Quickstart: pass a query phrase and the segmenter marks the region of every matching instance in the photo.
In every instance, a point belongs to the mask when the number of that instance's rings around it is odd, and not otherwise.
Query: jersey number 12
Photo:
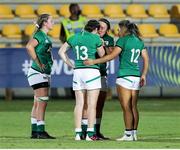
[[[131,62],[138,63],[138,59],[140,54],[140,49],[132,49],[131,52],[132,52],[131,57]]]

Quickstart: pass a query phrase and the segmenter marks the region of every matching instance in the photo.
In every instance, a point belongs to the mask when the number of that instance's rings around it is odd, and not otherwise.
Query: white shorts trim
[[[83,89],[87,90],[100,89],[101,87],[101,78],[100,73],[98,69],[84,68],[82,69],[76,69],[74,70],[73,79],[73,90],[85,90]]]
[[[28,72],[27,79],[28,77],[28,81],[30,86],[41,83],[46,82],[50,83],[50,75],[46,74],[44,74],[35,70],[31,68],[30,68]]]
[[[128,89],[133,90],[139,90],[140,88],[140,77],[131,76],[127,76],[125,77],[121,77],[116,79],[116,84]]]

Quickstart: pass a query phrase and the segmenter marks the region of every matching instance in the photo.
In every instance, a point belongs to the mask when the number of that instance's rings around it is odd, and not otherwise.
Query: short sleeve
[[[98,36],[96,36],[96,46],[97,48],[102,46],[102,41],[100,37]]]
[[[41,43],[42,39],[43,40],[41,35],[40,37],[40,32],[38,32],[34,34],[33,39],[35,39],[39,42],[37,43]]]
[[[113,47],[114,45],[114,39],[111,37],[109,41],[108,47]]]
[[[67,41],[68,45],[72,47],[73,43],[74,36],[71,36]]]
[[[142,41],[142,46],[141,50],[145,49],[144,41],[143,43]]]
[[[120,38],[116,41],[116,45],[114,46],[117,46],[121,48],[122,50],[124,46],[124,38]]]

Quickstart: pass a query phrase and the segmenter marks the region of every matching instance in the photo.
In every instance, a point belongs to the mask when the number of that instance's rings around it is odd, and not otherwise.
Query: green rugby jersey
[[[49,74],[51,73],[51,69],[53,64],[52,54],[51,53],[52,47],[52,43],[49,37],[41,30],[40,30],[36,32],[33,37],[35,39],[38,41],[38,45],[35,47],[35,51],[37,56],[39,59],[41,63],[45,65],[45,69],[43,73]],[[34,60],[31,67],[40,72],[41,72],[40,68],[39,67],[36,63]]]
[[[104,46],[105,48],[114,47],[114,41],[113,37],[112,37],[107,34],[105,34],[102,38],[104,41]],[[100,68],[101,77],[102,76],[106,76],[107,74],[107,70],[106,65],[107,67],[106,63],[101,63],[103,64],[99,64]],[[98,58],[99,58],[98,54],[97,57]]]
[[[116,47],[117,46],[121,48],[122,48],[122,52],[119,55],[119,62],[118,77],[129,76],[138,76],[142,75],[140,73],[138,62],[139,60],[139,56],[141,55],[141,52],[144,48],[144,44],[142,40],[137,37],[133,34],[130,35],[127,35],[123,37],[118,39],[116,43]]]
[[[72,49],[76,56],[75,59],[75,68],[95,68],[99,69],[99,67],[100,66],[96,65],[87,66],[83,64],[83,61],[89,58],[89,59],[93,59],[97,58],[95,56],[98,47],[102,46],[102,42],[100,38],[97,34],[93,34],[89,32],[85,31],[83,31],[81,32],[76,34],[69,38],[67,42],[72,48]]]

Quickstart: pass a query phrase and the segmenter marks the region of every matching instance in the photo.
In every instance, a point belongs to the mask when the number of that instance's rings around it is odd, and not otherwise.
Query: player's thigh
[[[88,106],[93,106],[95,109],[96,107],[97,102],[100,89],[95,89],[93,90],[87,90],[87,100]]]

